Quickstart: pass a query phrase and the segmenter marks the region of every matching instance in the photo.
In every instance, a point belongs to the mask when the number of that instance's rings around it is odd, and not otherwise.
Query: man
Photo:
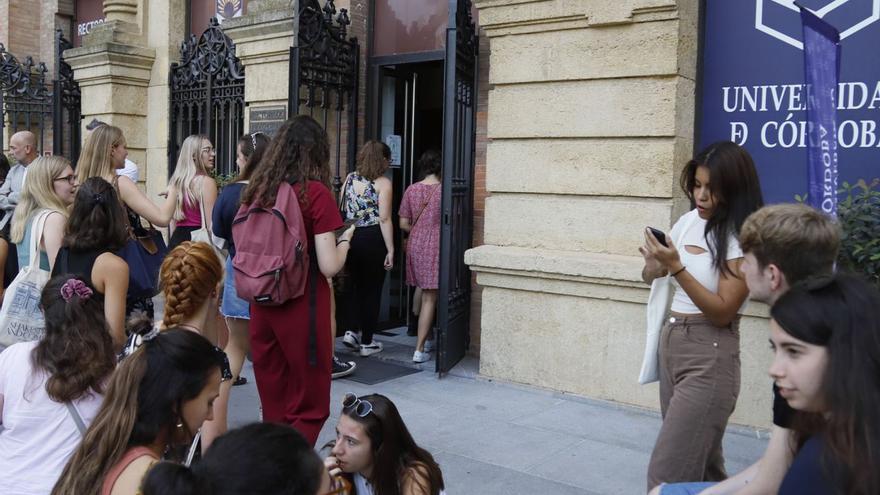
[[[8,228],[12,213],[18,203],[26,174],[26,167],[39,156],[36,147],[36,136],[29,131],[21,131],[12,135],[9,142],[10,150],[17,163],[11,167],[4,183],[0,188],[0,210],[4,210],[3,216],[0,220],[0,229],[4,234],[8,233]],[[8,234],[3,237],[8,238]]]
[[[124,168],[116,170],[116,175],[125,176],[137,184],[139,176],[139,171],[136,163],[126,158],[124,164]],[[108,125],[104,122],[96,119],[91,119],[93,120],[86,125],[86,130],[90,132],[103,125]]]
[[[779,204],[762,208],[748,217],[741,230],[739,240],[744,256],[741,271],[745,278],[751,298],[771,305],[793,285],[814,277],[827,276],[833,273],[840,244],[839,228],[829,217],[814,209],[801,204]],[[773,425],[770,441],[764,454],[758,461],[738,474],[720,483],[678,483],[655,488],[650,494],[675,495],[699,494],[704,495],[752,495],[777,493],[794,456],[790,443],[791,435],[790,427],[793,411],[779,394],[774,384]]]

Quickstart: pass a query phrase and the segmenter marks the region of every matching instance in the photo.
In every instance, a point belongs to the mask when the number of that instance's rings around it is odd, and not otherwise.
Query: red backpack
[[[307,235],[297,195],[292,185],[282,182],[279,186],[274,204],[270,207],[242,204],[235,216],[232,225],[232,232],[236,253],[232,261],[235,285],[238,296],[247,301],[261,305],[279,305],[289,300],[302,296],[305,291],[310,264]]]

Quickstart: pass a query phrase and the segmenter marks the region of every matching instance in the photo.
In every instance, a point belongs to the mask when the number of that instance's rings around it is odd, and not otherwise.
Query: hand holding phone
[[[669,247],[668,243],[666,239],[666,234],[658,229],[651,227],[647,227],[655,238],[656,238],[659,243],[665,247]]]

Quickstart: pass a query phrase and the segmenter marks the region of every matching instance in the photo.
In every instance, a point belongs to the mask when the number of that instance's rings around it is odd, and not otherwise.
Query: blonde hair
[[[107,179],[115,173],[111,158],[111,149],[126,143],[122,130],[117,127],[109,125],[102,125],[92,131],[86,139],[77,164],[77,178],[79,183],[84,183],[89,177],[101,177]]]
[[[213,247],[203,242],[184,241],[170,252],[165,258],[160,268],[159,279],[165,298],[163,324],[164,328],[172,328],[182,323],[184,319],[194,314],[197,309],[218,287],[223,278],[223,268]]]
[[[46,156],[35,159],[28,167],[25,180],[18,203],[13,214],[10,238],[12,242],[18,243],[22,242],[30,217],[37,209],[47,209],[61,213],[66,218],[69,214],[69,207],[56,194],[54,188],[54,180],[71,164],[66,158],[59,156]]]
[[[193,180],[200,174],[207,175],[208,171],[201,159],[201,146],[204,141],[210,141],[210,138],[204,135],[191,135],[184,140],[180,147],[180,151],[174,172],[169,180],[169,184],[173,185],[180,191],[175,208],[174,215],[174,220],[181,220],[185,218],[183,210],[184,202],[194,206],[198,201],[198,196],[193,190]]]

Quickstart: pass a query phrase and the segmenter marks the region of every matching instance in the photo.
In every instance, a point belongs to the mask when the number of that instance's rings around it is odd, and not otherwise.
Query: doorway
[[[377,85],[378,95],[374,137],[386,143],[392,148],[392,163],[386,175],[393,182],[393,201],[392,216],[394,227],[394,241],[396,258],[394,268],[387,274],[380,307],[380,330],[412,325],[412,301],[413,289],[406,284],[406,259],[403,250],[403,234],[398,227],[399,223],[398,211],[404,191],[413,183],[423,179],[417,165],[420,156],[427,150],[442,150],[443,138],[443,111],[444,65],[442,60],[377,66]]]

